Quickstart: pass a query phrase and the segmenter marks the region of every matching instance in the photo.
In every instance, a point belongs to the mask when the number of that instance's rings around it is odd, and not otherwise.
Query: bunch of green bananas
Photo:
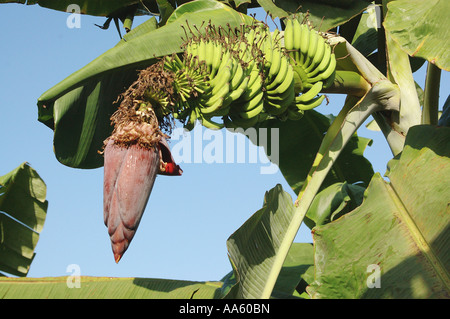
[[[319,93],[333,82],[336,64],[336,60],[330,46],[320,34],[305,24],[300,24],[297,19],[287,19],[284,34],[284,47],[281,40],[283,38],[278,29],[271,33],[268,26],[262,23],[255,23],[251,25],[242,25],[239,30],[225,30],[208,25],[203,33],[193,34],[188,38],[184,46],[184,54],[180,57],[176,55],[165,59],[164,69],[173,73],[173,95],[178,98],[160,98],[166,114],[171,112],[174,117],[181,120],[187,129],[193,129],[196,120],[200,120],[203,125],[212,129],[219,129],[224,127],[240,127],[245,128],[253,126],[269,117],[297,120],[302,117],[304,112],[321,104],[325,97]]]
[[[226,127],[237,127],[248,128],[267,118],[268,114],[264,111],[264,89],[265,69],[267,65],[266,55],[264,53],[268,44],[272,39],[271,35],[266,26],[256,24],[251,26],[247,26],[241,30],[240,38],[235,43],[232,48],[233,52],[237,53],[238,57],[243,64],[245,68],[248,79],[246,86],[239,98],[232,100],[229,106],[229,112],[223,118]]]
[[[179,104],[175,106],[174,116],[185,122],[186,129],[192,129],[197,119],[205,126],[212,129],[219,129],[225,126],[251,126],[261,119],[261,113],[263,109],[262,74],[262,54],[257,48],[263,37],[259,34],[263,29],[252,26],[243,26],[239,32],[222,32],[211,29],[206,30],[206,34],[193,36],[185,45],[183,61],[176,57],[166,61],[165,67],[179,75],[174,82],[175,91],[180,94]],[[223,123],[213,121],[214,117],[221,117]],[[181,78],[187,78],[184,82],[180,83]],[[192,94],[194,90],[199,94]]]
[[[291,59],[294,70],[294,74],[296,86],[296,94],[303,93],[295,97],[295,101],[288,110],[288,117],[292,119],[296,119],[302,116],[305,110],[309,110],[318,106],[325,100],[325,95],[317,96],[323,89],[328,87],[333,83],[334,79],[336,64],[336,59],[331,47],[321,35],[313,29],[309,28],[308,23],[300,24],[297,18],[286,20],[286,27],[284,31],[284,46]]]

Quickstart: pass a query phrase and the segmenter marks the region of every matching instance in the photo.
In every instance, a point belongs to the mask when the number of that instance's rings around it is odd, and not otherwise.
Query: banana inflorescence
[[[192,129],[197,119],[206,127],[216,129],[227,127],[250,127],[270,117],[295,120],[300,119],[305,111],[319,106],[326,97],[318,94],[333,83],[336,64],[335,56],[331,47],[320,33],[295,18],[285,20],[286,27],[284,33],[277,30],[270,32],[268,26],[262,23],[255,23],[251,25],[243,25],[237,29],[226,29],[209,24],[201,31],[196,28],[194,32],[189,28],[183,54],[166,57],[162,60],[162,70],[171,73],[170,90],[162,90],[149,87],[143,99],[149,101],[158,117],[171,114],[182,122],[187,129]]]

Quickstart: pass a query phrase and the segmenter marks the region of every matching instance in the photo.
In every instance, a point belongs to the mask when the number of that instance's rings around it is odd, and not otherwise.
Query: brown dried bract
[[[163,113],[161,101],[164,101],[168,105],[172,105],[174,74],[163,69],[163,59],[140,72],[137,80],[123,93],[117,98],[116,103],[120,101],[120,105],[117,110],[111,117],[111,123],[114,127],[113,133],[104,143],[105,146],[111,138],[114,140],[115,144],[127,147],[136,144],[145,148],[150,148],[160,141],[162,137],[168,138],[162,131],[168,132],[172,129],[173,121],[170,117],[161,115]]]

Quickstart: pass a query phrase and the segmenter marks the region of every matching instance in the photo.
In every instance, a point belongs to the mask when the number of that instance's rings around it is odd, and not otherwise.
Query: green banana
[[[202,39],[199,44],[198,49],[198,53],[199,61],[205,61],[206,63],[206,56],[207,58],[206,51],[206,41]]]
[[[249,119],[254,117],[258,115],[263,110],[264,106],[263,99],[261,98],[257,104],[251,109],[245,112],[241,112],[240,111],[239,116],[244,119]]]
[[[319,36],[315,33],[317,32],[312,29],[309,32],[310,37],[309,40],[309,47],[306,55],[306,59],[303,65],[305,67],[307,67],[310,63],[314,57],[316,52],[318,41]]]
[[[212,120],[211,117],[207,117],[201,114],[199,114],[199,118],[202,125],[210,129],[217,130],[219,130],[223,128],[224,126],[224,124],[218,123]]]
[[[321,61],[318,66],[308,73],[307,74],[308,77],[310,78],[314,77],[318,74],[324,71],[328,65],[330,61],[331,57],[331,47],[327,44],[325,47],[325,49],[323,57]]]
[[[216,74],[220,66],[222,59],[222,53],[223,55],[222,46],[218,43],[214,42],[213,45],[214,48],[213,53],[213,59],[211,67],[210,76],[210,77],[214,77]]]
[[[230,90],[235,90],[242,82],[245,79],[246,75],[243,68],[239,62],[235,61],[236,67],[232,75],[232,78],[230,83],[231,87]]]
[[[287,65],[287,70],[284,76],[283,82],[276,87],[274,88],[268,86],[266,89],[267,89],[267,94],[270,95],[275,95],[280,94],[286,91],[290,86],[294,79],[294,72],[292,66],[288,63],[286,61]]]
[[[294,37],[293,22],[291,19],[287,19],[286,24],[286,26],[284,32],[284,46],[288,52],[290,54],[292,53],[288,51],[290,51],[294,50]]]
[[[235,105],[233,113],[239,113],[244,112],[244,113],[249,111],[253,109],[258,106],[258,104],[262,101],[264,96],[264,92],[262,91],[260,91],[255,97],[250,100],[243,103],[240,103]]]
[[[324,56],[325,49],[326,43],[324,38],[318,34],[317,40],[316,51],[312,60],[309,65],[305,68],[305,72],[308,73],[321,62]]]
[[[313,109],[313,108],[317,107],[322,103],[325,98],[325,95],[322,95],[318,97],[307,102],[297,102],[297,98],[296,97],[296,102],[295,104],[297,108],[304,111]]]
[[[298,51],[301,49],[301,37],[302,31],[300,23],[298,20],[299,19],[294,19],[292,24],[293,32],[293,40],[294,38],[293,49],[294,49]],[[286,28],[287,30],[287,25]]]
[[[337,61],[336,60],[335,55],[333,52],[331,55],[330,61],[327,67],[323,72],[318,74],[316,77],[310,78],[310,82],[320,81],[322,80],[326,80],[332,75],[335,70]]]
[[[239,87],[227,94],[225,98],[222,106],[223,108],[227,107],[235,101],[237,101],[247,89],[248,82],[249,80],[249,76],[246,76],[244,80],[241,83]]]
[[[282,62],[282,52],[278,48],[274,48],[273,53],[272,60],[270,61],[271,65],[269,70],[268,73],[268,78],[270,79],[275,77],[279,74]]]
[[[295,98],[295,93],[292,85],[292,89],[288,91],[289,93],[288,97],[287,97],[283,100],[279,101],[275,101],[268,98],[266,98],[264,102],[265,102],[264,106],[267,112],[272,115],[281,115],[289,106],[294,100]]]
[[[290,65],[286,57],[281,57],[280,55],[280,66],[278,69],[276,76],[270,83],[266,85],[266,89],[268,90],[272,90],[273,89],[281,83],[286,77]]]
[[[309,45],[310,35],[309,28],[306,24],[302,24],[301,26],[302,30],[301,36],[300,53],[301,51],[300,60],[300,64],[302,65],[305,63],[306,57],[308,51]]]
[[[289,85],[283,92],[279,93],[270,94],[266,94],[266,98],[271,101],[275,103],[280,103],[281,101],[290,100],[288,99],[293,100],[292,95],[296,96],[295,95],[295,85],[294,81],[291,81]],[[294,91],[294,93],[293,93],[290,91]]]
[[[253,84],[247,86],[247,88],[240,97],[238,102],[240,101],[245,102],[250,100],[254,98],[258,93],[262,91],[263,83],[262,84],[262,80],[258,75],[258,77],[253,83]]]
[[[297,97],[296,98],[296,102],[306,102],[311,100],[319,94],[323,87],[323,82],[319,81],[320,82],[316,82],[308,91]]]
[[[232,76],[231,71],[229,67],[225,67],[213,80],[210,84],[210,90],[207,91],[205,95],[208,99],[212,98],[213,96],[217,95],[218,92],[223,92],[223,88],[225,84],[230,82]]]

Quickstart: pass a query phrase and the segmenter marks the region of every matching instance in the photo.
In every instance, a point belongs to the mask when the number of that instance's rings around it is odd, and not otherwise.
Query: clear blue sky
[[[0,175],[4,175],[26,160],[40,174],[47,186],[48,212],[46,221],[37,246],[36,255],[29,273],[29,277],[65,276],[68,264],[79,264],[81,275],[160,278],[192,280],[219,280],[231,270],[226,248],[226,239],[262,206],[264,193],[279,183],[294,197],[293,193],[280,173],[269,175],[260,174],[261,163],[234,164],[182,163],[183,177],[159,176],[156,180],[147,208],[135,237],[119,264],[114,262],[107,230],[103,222],[103,168],[88,170],[73,169],[62,165],[55,158],[52,147],[53,132],[37,120],[37,99],[41,94],[115,45],[120,40],[113,24],[107,31],[95,27],[94,23],[102,25],[105,19],[86,16],[81,16],[81,29],[69,29],[66,25],[67,14],[38,7],[3,3],[0,7],[0,28],[2,32],[0,55],[1,66],[0,77],[1,106],[0,123],[2,134],[0,165]],[[362,128],[358,134],[375,140],[373,145],[367,149],[365,154],[373,163],[375,171],[383,173],[391,156],[382,134]],[[342,105],[343,97],[332,96],[330,105],[318,109],[325,113],[337,113]],[[441,106],[449,91],[449,75],[444,71],[441,92]],[[309,229],[301,227],[296,242],[312,242]],[[424,69],[416,73],[418,84],[424,85]],[[139,18],[137,24],[147,19]]]

